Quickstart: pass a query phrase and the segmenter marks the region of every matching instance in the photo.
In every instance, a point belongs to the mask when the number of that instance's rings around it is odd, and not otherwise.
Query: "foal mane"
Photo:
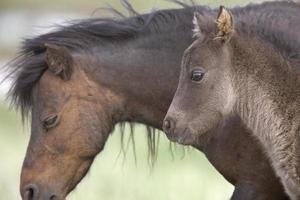
[[[263,3],[259,5],[255,4],[246,6],[244,10],[239,10],[233,9],[234,17],[237,18],[236,26],[237,32],[241,33],[243,36],[247,36],[251,35],[257,38],[262,41],[266,42],[278,51],[281,55],[287,59],[300,64],[300,39],[299,30],[292,26],[299,23],[300,17],[300,4],[296,1],[289,1],[284,1],[272,2],[272,5],[268,2]],[[257,8],[259,6],[262,11],[269,9],[265,12],[258,13],[260,20],[254,22],[253,17],[258,14],[254,12]],[[285,14],[280,12],[280,8],[284,6],[289,9],[294,15]],[[277,23],[275,19],[279,18],[276,16],[281,16],[282,19]],[[241,15],[245,12],[250,13],[247,15]],[[272,7],[272,12],[269,11],[271,5]]]
[[[299,26],[293,27],[293,25],[298,24],[300,20],[300,3],[296,1],[289,0],[285,1],[266,2],[259,4],[250,4],[242,8],[241,7],[237,7],[230,9],[234,18],[235,31],[243,37],[252,37],[257,39],[262,42],[264,42],[271,46],[287,60],[300,64],[300,37],[299,33],[300,29]],[[200,30],[207,34],[214,33],[216,28],[214,20],[216,16],[202,16],[203,18],[201,26],[203,30]],[[283,8],[289,11],[287,14],[280,11]],[[194,30],[196,35],[198,30]]]

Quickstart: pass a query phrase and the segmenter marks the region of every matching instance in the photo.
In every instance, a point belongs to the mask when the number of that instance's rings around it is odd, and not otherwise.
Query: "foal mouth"
[[[190,130],[188,130],[190,129],[186,127],[181,131],[176,131],[176,128],[172,134],[167,134],[167,136],[170,141],[178,143],[184,145],[192,145],[194,142],[194,137]]]

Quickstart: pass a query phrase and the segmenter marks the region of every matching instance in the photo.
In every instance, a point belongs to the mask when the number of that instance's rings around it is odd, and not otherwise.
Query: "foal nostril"
[[[166,130],[170,129],[170,127],[171,125],[169,120],[164,120],[164,124],[163,125],[165,130],[166,128]]]
[[[163,123],[163,130],[167,133],[173,132],[172,131],[173,127],[174,129],[174,124],[172,120],[170,119],[165,119]]]
[[[37,200],[38,196],[38,191],[39,193],[37,186],[34,184],[30,184],[24,187],[24,200]]]
[[[58,196],[54,195],[51,195],[50,200],[58,200]]]

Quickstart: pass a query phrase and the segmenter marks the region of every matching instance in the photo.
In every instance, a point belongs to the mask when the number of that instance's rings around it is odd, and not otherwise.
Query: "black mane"
[[[126,0],[121,0],[126,10],[132,15],[137,15],[132,17],[121,16],[120,12],[113,8],[105,8],[118,17],[104,18],[95,18],[83,20],[75,20],[70,22],[64,26],[58,26],[55,31],[33,38],[24,40],[21,47],[19,54],[16,58],[7,64],[8,75],[5,79],[10,78],[13,80],[11,88],[8,94],[12,105],[21,112],[23,120],[27,117],[31,110],[32,106],[32,95],[34,87],[44,72],[48,68],[45,59],[45,54],[46,48],[45,44],[54,44],[67,47],[71,52],[80,51],[87,51],[93,47],[105,44],[115,44],[125,40],[138,37],[144,34],[150,34],[154,32],[167,31],[171,29],[175,29],[177,23],[182,24],[182,15],[176,15],[175,10],[164,10],[154,11],[149,14],[139,15]],[[183,14],[189,13],[187,9],[191,7],[176,0],[169,0],[187,8]],[[172,22],[168,30],[165,26]]]
[[[208,15],[216,13],[216,10],[206,7],[190,6],[179,1],[175,0],[169,0],[185,7],[179,10],[174,9],[155,11],[149,14],[139,15],[126,0],[122,0],[125,7],[134,17],[122,17],[121,13],[113,8],[109,8],[112,13],[120,18],[98,18],[70,22],[68,26],[59,26],[56,31],[33,38],[24,40],[19,56],[8,64],[9,78],[12,78],[13,82],[8,97],[10,97],[12,105],[21,110],[23,119],[30,113],[32,106],[32,95],[34,87],[44,72],[47,68],[45,61],[45,44],[49,43],[64,46],[68,48],[73,52],[78,51],[87,51],[93,47],[103,45],[116,44],[152,33],[158,34],[163,32],[176,31],[179,27],[184,28],[188,28],[191,33],[192,19],[193,13],[196,9]],[[268,41],[272,43],[288,55],[287,56],[300,59],[299,51],[300,47],[300,43],[291,38],[288,33],[292,33],[292,27],[288,30],[282,30],[282,27],[278,27],[269,29],[272,23],[269,23],[274,15],[280,15],[275,11],[280,7],[285,6],[292,10],[300,11],[300,5],[293,2],[286,2],[275,2],[249,5],[243,8],[236,8],[232,9],[235,16],[240,22],[239,27],[247,27],[244,31],[253,32]],[[264,8],[270,9],[271,4],[273,13],[263,13]],[[252,16],[261,18],[260,22],[253,22]],[[291,16],[289,20],[283,17],[282,23],[295,19]],[[254,12],[260,8],[260,13]],[[271,32],[269,30],[278,30]]]

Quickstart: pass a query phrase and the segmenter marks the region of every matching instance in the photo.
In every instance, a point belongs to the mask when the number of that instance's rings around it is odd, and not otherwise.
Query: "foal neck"
[[[231,41],[233,57],[234,57],[231,71],[234,75],[234,87],[238,94],[236,110],[241,117],[248,126],[253,131],[257,134],[261,134],[266,142],[270,143],[276,142],[274,137],[280,136],[283,132],[298,132],[300,113],[300,86],[296,71],[290,66],[288,61],[283,58],[271,45],[266,44],[261,41],[249,39],[242,41],[236,38]]]
[[[270,46],[266,45],[258,41],[240,41],[233,39],[232,44],[232,50],[233,58],[230,72],[233,74],[233,86],[237,94],[236,106],[235,109],[245,123],[252,131],[259,140],[265,149],[277,174],[281,178],[287,192],[292,199],[299,199],[300,195],[300,164],[299,157],[300,151],[299,147],[300,141],[299,135],[300,125],[300,85],[296,70],[292,69],[287,60],[286,60]]]

